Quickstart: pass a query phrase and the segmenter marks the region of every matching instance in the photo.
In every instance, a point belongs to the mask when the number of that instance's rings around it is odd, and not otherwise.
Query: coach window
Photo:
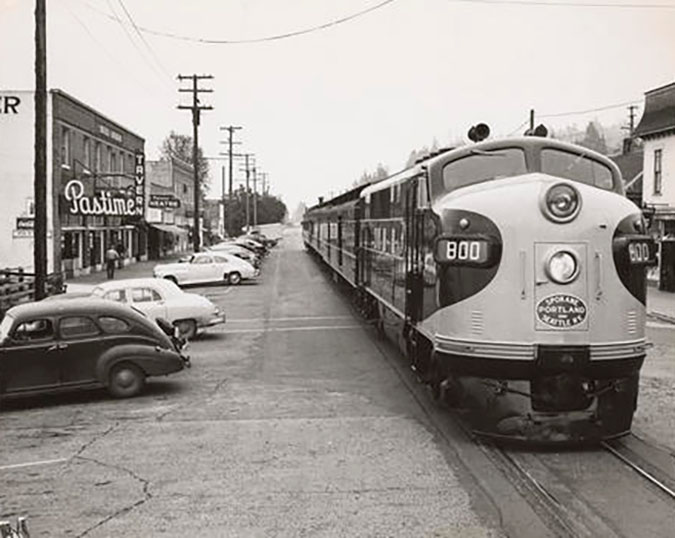
[[[614,184],[612,170],[606,165],[584,153],[576,153],[550,148],[546,148],[541,151],[541,171],[547,174],[579,182],[607,190],[614,190]]]
[[[449,191],[483,182],[510,177],[527,173],[527,169],[524,151],[520,148],[501,148],[490,151],[483,151],[479,153],[473,153],[449,163],[443,168],[443,178],[445,189]]]

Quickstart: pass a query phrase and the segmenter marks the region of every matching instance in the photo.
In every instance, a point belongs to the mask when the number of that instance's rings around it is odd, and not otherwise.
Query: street
[[[483,461],[480,451],[452,428],[448,411],[435,408],[428,395],[408,371],[404,357],[355,315],[346,297],[302,247],[298,229],[290,229],[266,262],[259,282],[234,286],[202,286],[188,290],[205,295],[226,311],[228,322],[199,335],[191,344],[192,368],[169,378],[152,378],[143,396],[115,401],[102,390],[9,401],[0,416],[3,439],[0,449],[0,503],[5,518],[27,515],[34,536],[183,536],[197,532],[202,536],[498,536],[540,536],[548,532],[502,476]],[[672,451],[675,446],[675,381],[673,325],[649,322],[648,333],[654,344],[643,371],[639,407],[634,423],[636,434]],[[590,457],[580,452],[579,462]]]
[[[313,260],[301,248],[299,234],[294,232],[267,260],[261,283],[233,287],[215,286],[189,290],[205,294],[225,310],[229,322],[198,337],[191,345],[192,368],[168,379],[153,378],[142,396],[128,400],[112,400],[103,390],[9,402],[0,417],[4,440],[0,448],[1,504],[5,517],[26,514],[34,536],[182,536],[199,530],[201,536],[297,536],[301,535],[386,536],[455,535],[490,536],[489,526],[471,507],[471,497],[446,459],[446,451],[426,425],[424,413],[379,350],[370,329],[360,321]]]

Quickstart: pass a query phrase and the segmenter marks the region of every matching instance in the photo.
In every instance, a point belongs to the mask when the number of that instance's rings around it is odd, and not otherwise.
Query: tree
[[[166,160],[174,158],[192,165],[193,163],[193,140],[191,136],[183,135],[172,131],[168,137],[164,140],[160,148],[161,158]],[[201,196],[203,200],[210,187],[209,167],[208,160],[204,157],[202,148],[198,146],[198,174]]]
[[[369,171],[364,171],[359,180],[355,181],[352,186],[355,187],[365,184],[381,180],[389,176],[388,170],[382,163],[378,163],[376,170],[372,173],[367,172]]]
[[[589,122],[586,129],[584,137],[576,143],[603,154],[607,154],[607,147],[605,139],[601,131],[601,127],[596,126],[595,122]]]
[[[285,219],[287,212],[286,204],[279,198],[269,194],[261,194],[259,193],[257,197],[257,225],[281,222]],[[246,188],[241,184],[238,189],[233,193],[233,198],[227,202],[226,209],[226,214],[231,215],[232,228],[228,228],[227,232],[231,236],[239,235],[245,228],[246,224]],[[253,192],[249,189],[248,201],[249,205],[249,216],[251,225],[253,222]],[[230,219],[225,219],[229,223]]]

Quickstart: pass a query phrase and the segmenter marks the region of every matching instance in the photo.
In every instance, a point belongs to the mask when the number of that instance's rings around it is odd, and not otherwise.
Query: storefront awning
[[[187,230],[176,225],[171,224],[167,224],[149,223],[151,227],[153,227],[161,231],[174,234],[183,235],[188,235],[188,230]]]

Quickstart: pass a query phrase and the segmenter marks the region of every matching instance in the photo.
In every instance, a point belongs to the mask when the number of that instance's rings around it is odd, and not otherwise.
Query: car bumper
[[[201,320],[198,326],[201,328],[205,328],[225,323],[226,322],[226,318],[224,314],[219,314],[204,320]]]

